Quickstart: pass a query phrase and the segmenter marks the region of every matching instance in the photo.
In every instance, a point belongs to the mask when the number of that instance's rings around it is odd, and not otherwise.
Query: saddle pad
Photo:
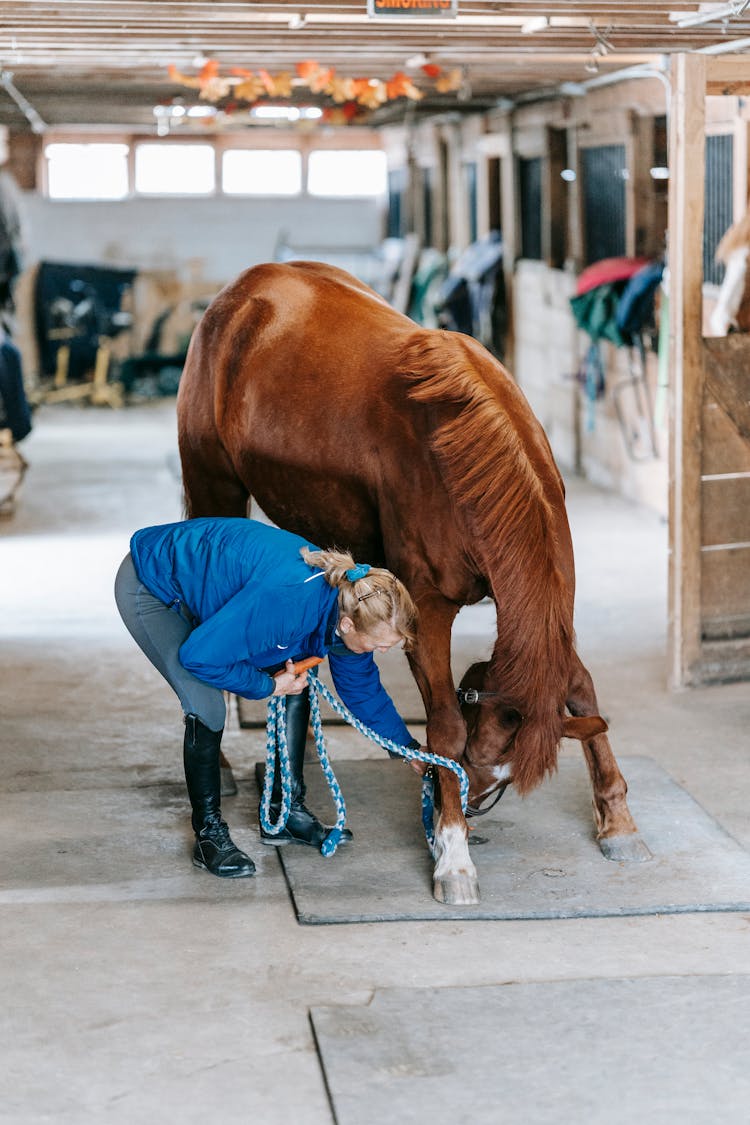
[[[534,919],[750,910],[750,854],[654,761],[643,756],[618,759],[629,786],[629,806],[653,858],[643,863],[617,863],[604,859],[594,838],[589,777],[582,758],[561,759],[558,774],[522,801],[510,788],[489,815],[470,822],[487,842],[470,849],[480,882],[481,903],[471,906],[445,906],[432,897],[432,861],[425,843],[420,814],[420,781],[413,769],[396,759],[332,762],[347,805],[347,823],[355,838],[327,859],[311,848],[289,845],[278,850],[300,924],[317,924],[435,919]],[[307,805],[330,824],[335,819],[322,772],[312,763],[306,765]]]

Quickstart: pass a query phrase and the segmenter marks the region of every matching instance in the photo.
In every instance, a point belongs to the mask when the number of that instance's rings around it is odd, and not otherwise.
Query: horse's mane
[[[417,401],[446,407],[445,415],[435,429],[431,443],[445,487],[466,520],[473,537],[471,549],[491,585],[498,612],[498,641],[489,667],[504,704],[523,715],[512,752],[513,785],[522,793],[532,788],[556,767],[573,644],[572,603],[557,563],[559,548],[555,534],[555,514],[541,476],[530,454],[533,420],[525,400],[512,396],[512,416],[482,376],[461,336],[431,331],[412,340],[402,358],[400,369],[413,382],[409,396]],[[556,482],[560,478],[549,453],[549,474]]]

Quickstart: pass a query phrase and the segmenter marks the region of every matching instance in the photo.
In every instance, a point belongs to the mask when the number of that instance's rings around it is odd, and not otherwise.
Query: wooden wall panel
[[[702,481],[702,547],[727,544],[750,543],[750,476],[745,476]]]
[[[701,587],[703,618],[702,635],[708,639],[743,637],[750,636],[750,547],[738,547],[733,549],[702,552],[702,578]]]
[[[750,444],[741,437],[724,411],[713,400],[704,404],[703,415],[702,473],[704,477],[715,474],[750,472]]]

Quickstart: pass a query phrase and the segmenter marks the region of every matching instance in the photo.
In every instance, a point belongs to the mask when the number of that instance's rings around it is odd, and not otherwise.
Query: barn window
[[[725,267],[715,262],[714,255],[719,241],[733,221],[733,138],[731,134],[707,136],[705,155],[705,198],[703,252],[703,264],[704,280],[716,284],[721,284]]]
[[[521,230],[521,257],[527,259],[542,260],[542,158],[519,159]]]
[[[388,203],[387,236],[391,238],[402,238],[406,232],[405,196],[408,186],[408,177],[406,169],[401,168],[388,171]]]
[[[49,197],[55,199],[85,199],[118,200],[128,196],[128,145],[121,143],[51,143],[44,148],[47,161],[47,189]]]
[[[424,246],[429,247],[434,246],[433,214],[434,172],[432,167],[426,166],[421,168],[422,206],[422,238]]]
[[[478,227],[477,173],[477,164],[473,162],[467,162],[463,164],[464,190],[468,208],[468,223],[469,243],[477,241]]]
[[[232,195],[295,195],[300,193],[302,188],[302,161],[300,151],[286,150],[227,149],[222,156],[222,189],[224,193]]]
[[[213,146],[204,144],[149,143],[136,145],[135,154],[135,192],[146,194],[201,195],[211,194],[215,188],[215,159]]]
[[[583,185],[583,207],[585,242],[585,263],[590,264],[605,258],[621,256],[626,254],[625,187],[627,171],[624,145],[609,145],[582,149],[581,162]]]
[[[311,151],[308,162],[308,193],[318,196],[385,196],[387,191],[386,153],[378,150],[322,150]]]

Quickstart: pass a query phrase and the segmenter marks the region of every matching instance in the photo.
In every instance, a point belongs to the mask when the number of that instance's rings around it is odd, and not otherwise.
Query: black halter
[[[480,703],[487,699],[497,697],[499,693],[495,691],[480,691],[473,688],[463,689],[459,688],[456,692],[459,703],[473,705]],[[500,785],[497,794],[491,804],[483,808],[475,808],[467,804],[466,813],[466,818],[485,815],[494,808],[510,782]]]
[[[494,799],[491,804],[483,808],[475,808],[467,804],[465,816],[468,818],[485,815],[493,809],[503,795],[507,787],[511,783],[507,782],[501,784]]]
[[[464,703],[472,705],[482,702],[483,700],[496,697],[499,693],[495,692],[480,691],[473,688],[463,689],[459,688],[456,692],[459,703]]]

